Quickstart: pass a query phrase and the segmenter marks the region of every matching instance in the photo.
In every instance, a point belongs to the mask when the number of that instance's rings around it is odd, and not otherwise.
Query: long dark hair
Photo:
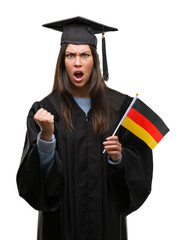
[[[103,134],[108,130],[109,124],[109,114],[108,105],[105,93],[105,88],[106,86],[102,78],[100,67],[99,58],[95,47],[89,45],[91,50],[94,62],[93,69],[90,79],[90,83],[88,93],[91,99],[91,118],[95,132],[99,135]],[[62,43],[57,62],[54,82],[52,92],[58,91],[60,93],[61,103],[61,113],[68,128],[72,131],[73,127],[71,116],[72,102],[72,90],[68,76],[65,66],[65,52],[67,45]]]

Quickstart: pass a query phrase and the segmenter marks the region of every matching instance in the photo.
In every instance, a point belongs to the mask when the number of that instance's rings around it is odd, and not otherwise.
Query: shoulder
[[[52,92],[40,101],[40,107],[41,107],[48,111],[52,114],[54,115],[55,119],[59,118],[60,114],[60,94],[57,92]]]
[[[41,100],[40,101],[41,106],[42,104],[45,105],[51,104],[55,106],[56,106],[56,108],[60,106],[60,97],[59,93],[55,91],[56,92],[53,92],[48,95]]]
[[[106,91],[105,89],[107,99],[110,107],[115,111],[119,111],[123,109],[124,110],[129,106],[132,100],[132,97],[129,96],[113,89],[106,87]]]
[[[39,101],[34,102],[30,110],[30,112],[29,114],[33,115],[41,108],[43,108],[49,112],[54,115],[55,118],[58,118],[60,114],[60,97],[58,93],[57,92],[53,92],[46,96],[42,99]]]

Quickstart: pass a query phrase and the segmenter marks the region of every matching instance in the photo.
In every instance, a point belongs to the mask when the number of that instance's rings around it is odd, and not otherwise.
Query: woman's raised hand
[[[34,116],[34,120],[37,122],[40,127],[41,131],[41,139],[45,141],[51,141],[52,137],[52,135],[54,132],[54,117],[51,113],[46,110],[42,108],[40,108],[36,113]]]

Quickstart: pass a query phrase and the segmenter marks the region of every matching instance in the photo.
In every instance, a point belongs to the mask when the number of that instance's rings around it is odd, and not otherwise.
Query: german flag
[[[144,103],[139,99],[136,99],[135,103],[134,104],[126,116],[121,124],[124,127],[134,134],[139,138],[145,142],[152,150],[168,132],[169,130],[168,128],[160,117],[151,109]]]

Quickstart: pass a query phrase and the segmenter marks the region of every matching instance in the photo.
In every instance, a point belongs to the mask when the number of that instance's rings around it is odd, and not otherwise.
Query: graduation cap
[[[61,39],[61,44],[65,43],[78,44],[87,44],[92,45],[97,48],[97,39],[95,35],[96,34],[102,33],[102,46],[103,68],[103,78],[104,80],[108,80],[108,70],[106,54],[105,36],[104,35],[105,32],[114,31],[118,31],[118,29],[101,24],[85,18],[79,16],[77,17],[71,18],[46,24],[42,25],[45,27],[62,32],[63,32]]]

